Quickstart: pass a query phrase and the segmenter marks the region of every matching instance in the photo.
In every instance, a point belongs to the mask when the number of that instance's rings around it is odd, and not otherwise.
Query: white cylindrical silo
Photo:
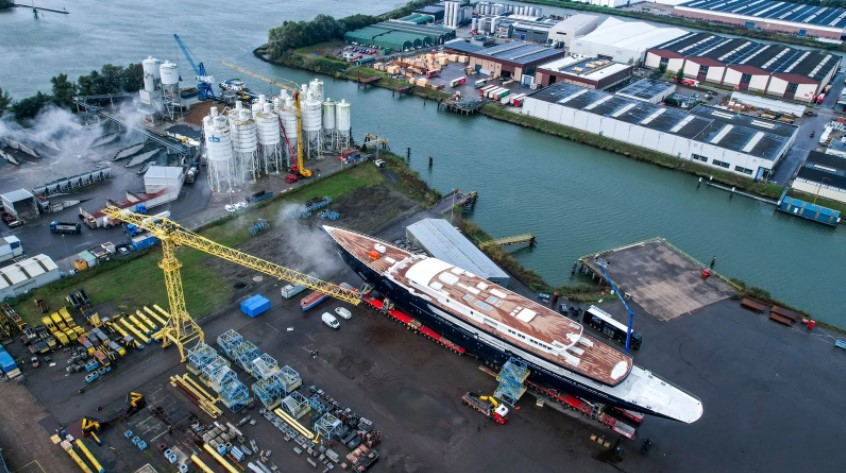
[[[162,85],[173,85],[179,83],[179,74],[177,65],[168,61],[164,61],[159,67],[161,80]]]
[[[266,173],[281,172],[281,161],[282,155],[281,136],[278,115],[273,109],[273,105],[269,103],[264,103],[261,111],[257,112],[254,117],[256,123],[259,147],[259,167],[261,172]]]
[[[349,147],[351,134],[351,104],[343,100],[335,104],[336,118],[335,122],[336,128],[336,138],[335,140],[337,149],[345,149]]]
[[[229,117],[232,136],[232,141],[236,159],[235,168],[237,175],[242,178],[248,178],[253,180],[257,177],[256,172],[256,155],[258,148],[258,142],[256,122],[252,117],[252,112],[240,105],[241,103],[237,101],[235,110],[230,111]]]
[[[310,96],[302,105],[302,119],[303,131],[307,133],[312,132],[316,132],[320,130],[322,124],[321,109],[321,103]]]
[[[336,127],[336,113],[335,109],[336,103],[330,99],[328,99],[322,103],[322,127],[325,133],[333,133]]]
[[[297,138],[298,134],[296,113],[295,106],[292,99],[290,97],[283,103],[279,113],[284,130],[283,141],[288,140],[283,143],[284,149],[288,157],[288,166],[292,166],[296,160],[297,146]]]
[[[160,66],[161,62],[157,59],[151,56],[142,61],[143,78],[144,90],[151,91],[155,90],[160,80]]]
[[[309,84],[309,90],[312,94],[313,98],[319,102],[322,102],[324,97],[324,85],[322,81],[318,79],[313,79]]]
[[[204,130],[207,152],[207,166],[209,183],[212,190],[218,192],[224,192],[232,190],[236,187],[234,164],[235,158],[228,118],[219,116],[217,108],[211,108],[211,116],[203,118]]]

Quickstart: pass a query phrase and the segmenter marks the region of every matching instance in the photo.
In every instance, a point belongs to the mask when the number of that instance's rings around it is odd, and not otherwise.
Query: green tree
[[[680,68],[677,72],[675,78],[676,78],[676,82],[681,83],[681,82],[684,78],[684,72],[682,68]]]
[[[77,89],[75,84],[68,80],[68,76],[65,74],[61,74],[52,78],[51,79],[53,96],[56,103],[61,106],[68,107],[73,103],[73,99],[76,95]]]
[[[12,98],[10,94],[6,91],[0,88],[0,117],[4,116],[5,111],[8,110],[12,102]]]
[[[53,97],[40,91],[35,95],[19,101],[12,105],[11,110],[17,120],[20,121],[36,117],[41,110],[46,106],[53,103]]]
[[[93,95],[97,95],[99,88],[98,84],[99,80],[99,74],[97,71],[93,71],[89,74],[84,76],[80,76],[77,81],[78,91],[80,95],[84,96]]]

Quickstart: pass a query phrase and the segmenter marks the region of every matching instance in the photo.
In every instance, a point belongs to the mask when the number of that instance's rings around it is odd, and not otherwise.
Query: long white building
[[[661,44],[686,35],[687,31],[673,27],[661,27],[643,22],[624,21],[609,17],[591,32],[568,43],[571,54],[578,54],[589,57],[601,57],[610,59],[616,62],[637,65],[643,62],[646,51]]]
[[[755,179],[767,178],[776,164],[786,153],[794,142],[798,127],[784,123],[751,117],[701,105],[690,111],[666,107],[564,83],[558,83],[527,96],[521,110],[525,114],[651,150],[656,150],[683,160],[689,160]]]

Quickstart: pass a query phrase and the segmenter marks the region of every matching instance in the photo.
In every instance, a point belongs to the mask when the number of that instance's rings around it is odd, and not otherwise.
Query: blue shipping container
[[[132,245],[135,250],[141,250],[153,246],[158,240],[154,237],[150,235],[138,237],[132,239]]]
[[[254,295],[241,302],[240,307],[241,311],[246,315],[252,318],[254,318],[270,309],[270,301],[262,295]]]
[[[4,373],[8,373],[14,370],[18,367],[17,366],[14,360],[7,352],[3,351],[4,352],[0,352],[0,368]]]

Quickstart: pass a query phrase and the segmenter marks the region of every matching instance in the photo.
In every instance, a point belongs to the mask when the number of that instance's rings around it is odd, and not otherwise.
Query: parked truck
[[[186,184],[194,184],[200,172],[199,163],[195,161],[191,166],[186,173]]]
[[[468,392],[461,397],[464,404],[480,412],[493,420],[500,425],[505,424],[507,421],[509,410],[506,406],[498,401],[492,396],[481,395],[476,393]]]
[[[69,223],[57,221],[50,222],[50,231],[55,234],[77,234],[81,233],[81,224],[77,222],[78,223]]]
[[[286,299],[290,299],[298,294],[302,293],[307,287],[301,285],[287,284],[281,288],[280,292],[282,297]],[[316,279],[318,277],[316,273],[309,273],[309,276]]]

